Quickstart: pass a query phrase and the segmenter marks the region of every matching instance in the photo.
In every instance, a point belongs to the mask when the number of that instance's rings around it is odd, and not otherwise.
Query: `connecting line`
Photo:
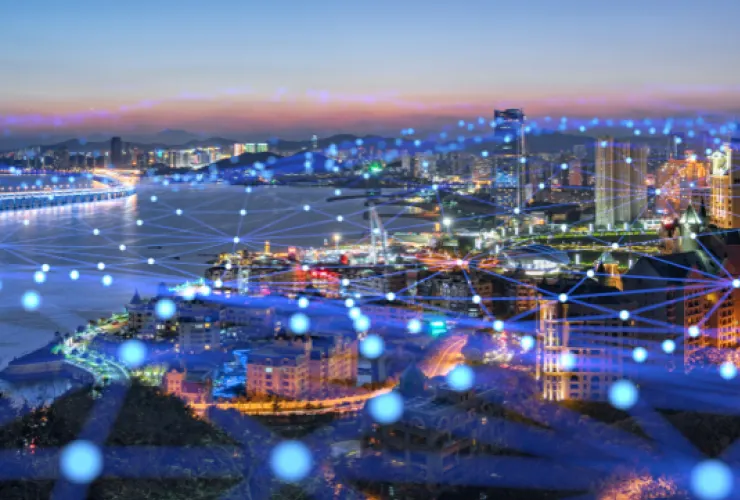
[[[255,237],[261,234],[266,229],[287,219],[294,216],[296,212],[294,211],[290,211],[283,216],[277,219],[272,222],[255,229],[255,230],[248,233],[244,236],[248,238]]]
[[[583,283],[584,283],[587,278],[588,280],[588,277],[584,277],[574,285],[566,294],[566,295],[570,296],[575,290],[577,288]]]
[[[462,270],[464,275],[467,283],[469,287],[471,294],[476,295],[476,291],[473,286],[470,280],[468,273],[463,269]],[[478,304],[486,315],[488,319],[492,319],[492,315],[484,304],[482,298]]]
[[[709,293],[723,289],[726,286],[719,286],[712,288],[695,286],[693,287],[685,287],[681,289],[685,292],[690,289],[699,290],[689,295],[685,294],[677,298],[665,301],[658,304],[652,304],[636,310],[632,312],[637,314],[680,302],[689,299],[697,298]],[[666,288],[665,291],[669,291],[674,289]]]
[[[399,290],[398,294],[405,292],[411,288],[429,280],[435,277],[440,274],[441,271],[437,271],[435,272],[429,276],[421,280],[415,282],[415,283],[400,290]]]
[[[708,250],[704,244],[700,241],[698,237],[695,240],[701,247],[704,252],[710,256],[715,263],[728,277],[732,281],[733,277],[720,261],[715,257],[713,253]]]

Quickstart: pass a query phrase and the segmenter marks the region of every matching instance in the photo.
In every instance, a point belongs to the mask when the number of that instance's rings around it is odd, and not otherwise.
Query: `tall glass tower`
[[[526,191],[527,179],[526,150],[524,122],[526,118],[522,109],[494,110],[494,119],[495,125],[494,134],[493,169],[492,174],[491,197],[495,204],[497,215],[508,215],[513,214],[515,208],[522,208],[528,196]]]

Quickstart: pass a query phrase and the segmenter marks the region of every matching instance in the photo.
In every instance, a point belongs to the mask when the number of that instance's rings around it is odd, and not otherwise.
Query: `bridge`
[[[66,205],[70,204],[102,201],[126,197],[135,194],[135,186],[131,183],[122,183],[116,176],[105,177],[113,182],[102,188],[87,188],[45,189],[9,192],[0,192],[0,211],[22,210]]]

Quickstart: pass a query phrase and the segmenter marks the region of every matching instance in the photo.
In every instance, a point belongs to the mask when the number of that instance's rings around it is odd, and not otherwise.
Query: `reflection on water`
[[[364,200],[358,199],[327,203],[326,199],[334,194],[334,188],[254,187],[249,194],[243,187],[213,184],[193,186],[183,184],[166,187],[150,183],[139,186],[137,196],[123,199],[14,212],[0,212],[0,263],[2,286],[0,290],[0,351],[0,368],[12,358],[41,346],[50,341],[55,331],[70,331],[89,321],[121,310],[137,289],[144,295],[153,294],[161,281],[173,284],[203,276],[209,257],[235,248],[234,237],[239,236],[239,246],[261,251],[266,240],[275,252],[291,246],[319,246],[339,232],[348,244],[366,237],[367,223],[363,218]],[[41,307],[36,311],[25,311],[21,306],[21,296],[31,289],[41,294]],[[401,219],[393,227],[413,231],[428,229],[415,220]],[[34,275],[45,263],[51,267],[43,283],[34,283]],[[113,279],[112,286],[104,286],[101,279],[108,274]],[[80,275],[78,280],[70,280],[69,272],[76,269]]]

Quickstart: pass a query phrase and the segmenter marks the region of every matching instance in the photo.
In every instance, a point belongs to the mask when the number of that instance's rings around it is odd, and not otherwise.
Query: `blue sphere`
[[[719,372],[722,378],[726,380],[730,380],[736,377],[738,371],[736,367],[733,363],[729,362],[723,362],[719,369]]]
[[[172,300],[168,299],[162,299],[157,302],[155,308],[155,312],[158,318],[165,320],[172,319],[170,318],[174,317],[177,311],[177,306]]]
[[[391,424],[396,422],[402,417],[404,409],[404,402],[402,396],[396,392],[390,392],[375,397],[370,400],[368,404],[370,413],[373,419],[380,424]]]
[[[23,308],[27,311],[34,311],[38,309],[41,304],[41,297],[37,292],[33,291],[27,291],[22,297],[22,302]]]
[[[309,304],[309,300],[307,298],[303,297],[302,297],[298,299],[298,307],[301,308],[307,308]]]
[[[692,469],[690,478],[691,490],[697,497],[703,500],[720,500],[728,497],[732,492],[734,485],[734,480],[732,471],[724,462],[717,460],[706,460],[699,463]]]
[[[535,341],[533,337],[529,335],[526,335],[521,338],[520,343],[522,349],[526,351],[530,350],[534,347]]]
[[[413,334],[417,334],[421,332],[422,326],[422,324],[420,320],[414,318],[414,319],[409,320],[407,327],[409,332]]]
[[[632,356],[635,362],[640,363],[644,362],[647,358],[648,357],[648,353],[646,349],[642,347],[637,347],[632,351]]]
[[[276,446],[272,451],[270,455],[270,466],[275,476],[284,481],[289,482],[298,482],[305,478],[310,472],[313,466],[313,459],[310,450],[302,443],[298,441],[284,441]]]
[[[382,355],[384,351],[384,341],[379,335],[371,334],[361,341],[359,348],[362,356],[368,359],[376,359]]]
[[[465,391],[473,387],[475,375],[472,369],[466,365],[458,365],[449,372],[446,377],[446,381],[451,388],[457,391]]]
[[[291,316],[289,325],[292,332],[297,334],[301,334],[305,333],[309,330],[310,326],[310,320],[305,314],[301,313],[296,313]]]
[[[137,368],[145,363],[147,355],[147,350],[146,346],[143,342],[136,340],[128,340],[121,344],[118,350],[118,357],[121,362],[132,368]]]
[[[620,380],[611,385],[609,392],[609,402],[616,408],[622,410],[626,410],[632,407],[637,402],[638,396],[638,391],[634,384],[627,380]]]
[[[676,345],[674,341],[670,339],[666,339],[662,344],[662,348],[664,352],[670,354],[674,352],[676,347]]]
[[[359,315],[354,321],[354,326],[357,331],[362,332],[367,331],[370,327],[370,319],[364,315]]]
[[[38,271],[34,273],[34,281],[39,284],[44,283],[46,280],[46,274],[42,271]]]
[[[60,469],[64,478],[71,482],[79,484],[87,484],[92,482],[101,474],[103,467],[103,458],[100,449],[94,444],[88,441],[79,440],[72,442],[63,448],[60,457]]]

